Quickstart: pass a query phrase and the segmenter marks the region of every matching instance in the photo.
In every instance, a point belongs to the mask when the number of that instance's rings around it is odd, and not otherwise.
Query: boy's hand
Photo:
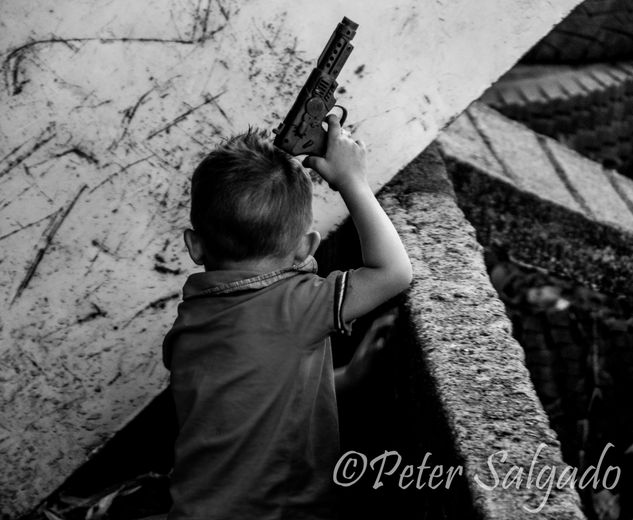
[[[334,114],[327,117],[328,126],[328,143],[325,157],[308,157],[303,164],[316,170],[333,188],[338,190],[350,214],[358,233],[363,261],[363,266],[350,272],[342,313],[343,321],[348,322],[365,314],[404,290],[409,286],[412,280],[412,267],[406,251],[395,228],[376,198],[367,180],[366,169],[366,148],[361,142],[353,140],[342,132],[339,120]]]
[[[339,119],[335,114],[331,114],[327,117],[328,131],[328,143],[325,157],[310,156],[303,160],[303,165],[316,171],[334,189],[339,191],[345,188],[348,184],[358,182],[366,183],[366,146],[360,141],[354,141],[349,134],[341,129]]]
[[[397,316],[397,310],[393,310],[377,318],[365,334],[361,342],[356,349],[352,358],[348,364],[344,367],[339,369],[335,372],[337,390],[343,390],[357,386],[360,381],[367,376],[370,370],[376,354],[379,351],[384,347],[385,343]]]

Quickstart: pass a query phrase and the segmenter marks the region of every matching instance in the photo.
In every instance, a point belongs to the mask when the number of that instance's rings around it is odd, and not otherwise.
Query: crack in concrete
[[[150,93],[154,91],[156,87],[154,87],[143,94],[142,94],[134,105],[124,110],[123,115],[122,123],[123,129],[119,138],[114,141],[109,147],[110,151],[116,148],[128,133],[129,127],[138,109],[146,100]]]
[[[13,96],[21,93],[24,82],[20,82],[18,78],[18,67],[23,54],[32,48],[37,46],[51,44],[64,44],[74,50],[76,49],[70,44],[85,42],[116,43],[150,43],[194,45],[203,42],[206,38],[204,34],[200,39],[164,38],[152,38],[110,37],[52,38],[32,41],[10,50],[4,59],[0,69],[4,70],[6,88]]]
[[[28,285],[35,273],[38,266],[42,260],[55,235],[63,223],[70,213],[79,198],[88,186],[83,184],[74,197],[65,209],[60,209],[53,217],[50,224],[44,232],[41,239],[41,244],[38,248],[31,262],[27,268],[25,276],[19,284],[15,294],[10,303],[11,306],[21,295]]]
[[[224,112],[217,103],[217,99],[227,91],[224,90],[214,96],[205,95],[203,102],[195,106],[184,112],[162,127],[150,133],[146,139],[149,140],[161,133],[169,130],[169,129],[183,120],[192,113],[206,105],[212,103],[218,108],[223,116],[228,120],[228,116]]]
[[[1,241],[13,235],[38,224],[45,220],[50,219],[59,211],[56,211],[43,217],[28,224],[20,226],[19,228],[9,232],[1,236],[0,237],[0,241]]]
[[[122,325],[122,328],[126,328],[128,326],[138,317],[143,314],[146,310],[159,308],[163,308],[167,302],[180,297],[181,295],[180,291],[178,291],[157,299],[151,302],[138,311]]]
[[[63,152],[57,153],[54,157],[58,158],[70,154],[74,154],[90,163],[97,165],[100,164],[98,160],[95,156],[90,153],[83,150],[77,146],[75,146],[70,149]]]
[[[0,171],[0,179],[30,156],[53,139],[57,135],[54,129],[54,123],[48,126],[35,138],[35,142],[28,148],[19,154],[16,153],[27,143],[32,140],[32,138],[28,139],[24,142],[16,147],[1,159],[0,162],[7,160],[12,154],[18,154],[14,159],[8,161],[7,165],[4,169]]]
[[[145,161],[157,155],[153,153],[149,155],[132,162],[122,167],[118,170],[110,174],[100,182],[96,185],[90,189],[89,193],[92,193],[101,187],[108,182],[114,177],[127,170],[135,165]]]

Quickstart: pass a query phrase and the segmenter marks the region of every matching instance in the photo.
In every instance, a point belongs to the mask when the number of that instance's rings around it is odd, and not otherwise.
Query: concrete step
[[[559,24],[527,53],[523,61],[533,63],[581,63],[607,61],[633,57],[633,3],[629,0],[586,0],[573,10],[571,14]]]
[[[633,130],[633,62],[618,62],[614,63],[601,63],[576,66],[553,65],[549,66],[531,66],[519,65],[511,70],[485,92],[481,100],[510,118],[522,122],[536,132],[558,139],[588,157],[633,178],[633,143],[630,137]]]
[[[509,119],[482,104],[476,103],[450,126],[438,139],[452,175],[462,209],[478,230],[478,236],[482,244],[489,245],[496,241],[506,244],[515,258],[547,269],[551,272],[611,295],[624,294],[633,302],[633,181],[584,157],[554,140],[537,134],[525,126]]]

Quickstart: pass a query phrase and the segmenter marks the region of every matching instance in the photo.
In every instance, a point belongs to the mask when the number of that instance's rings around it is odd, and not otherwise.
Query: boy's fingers
[[[370,344],[374,344],[377,349],[380,349],[385,343],[385,337],[389,335],[390,330],[393,326],[397,317],[397,311],[395,312],[390,312],[382,315],[376,319],[375,319],[363,338],[363,343]]]
[[[383,336],[377,337],[369,331],[367,332],[361,343],[357,348],[356,353],[358,356],[363,357],[369,354],[369,353],[381,350],[385,345],[387,339]]]
[[[388,319],[386,316],[385,319],[381,318],[375,321],[370,328],[366,333],[361,343],[368,345],[375,344],[382,341],[384,344],[385,337],[389,335],[388,332],[393,326],[393,320]]]
[[[320,166],[324,165],[325,161],[323,158],[314,156],[308,156],[302,161],[302,165],[305,167],[313,169],[318,171]]]
[[[385,328],[393,326],[396,319],[397,315],[396,313],[389,313],[381,316],[375,320],[372,324],[371,329],[376,330],[376,331]]]
[[[329,113],[326,118],[326,122],[328,125],[328,129],[333,128],[340,132],[341,126],[339,117],[334,113]]]
[[[340,136],[341,132],[341,128],[339,118],[334,114],[329,114],[326,119],[328,126],[328,143],[330,143]]]

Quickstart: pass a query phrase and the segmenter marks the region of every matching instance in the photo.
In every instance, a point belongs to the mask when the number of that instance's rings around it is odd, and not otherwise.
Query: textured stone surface
[[[517,189],[577,212],[592,220],[616,226],[629,232],[633,231],[633,215],[630,196],[632,192],[630,180],[615,172],[607,169],[552,139],[537,134],[522,124],[510,120],[494,110],[476,102],[439,136],[439,141],[446,156],[468,164],[496,178],[501,178],[499,171],[503,171],[506,181]],[[468,141],[470,146],[463,146]]]
[[[503,117],[498,117],[496,112],[488,109],[482,105],[474,105],[466,114],[472,121],[477,131],[482,137],[486,144],[489,151],[493,153],[515,185],[521,189],[537,194],[554,202],[563,204],[571,208],[579,208],[571,193],[557,174],[555,166],[542,146],[535,133]]]
[[[166,381],[159,357],[161,338],[173,316],[187,264],[180,238],[186,223],[187,177],[198,160],[223,135],[245,129],[249,123],[274,128],[288,108],[336,23],[345,15],[360,23],[355,48],[339,83],[347,90],[340,98],[350,111],[350,129],[369,144],[373,187],[377,189],[433,139],[439,129],[485,89],[578,1],[532,2],[498,0],[419,3],[410,1],[394,5],[376,1],[323,2],[314,10],[314,2],[177,0],[134,3],[118,0],[102,3],[45,0],[34,5],[12,0],[0,4],[1,87],[0,92],[0,297],[3,303],[0,343],[0,409],[1,505],[9,516],[29,508],[54,488],[151,398]],[[345,215],[337,194],[318,184],[315,203],[316,225],[324,234]]]
[[[504,167],[495,154],[490,146],[486,145],[486,139],[483,133],[479,131],[474,122],[474,118],[461,116],[450,124],[450,134],[442,133],[439,137],[442,147],[446,154],[463,158],[475,166],[485,171],[501,180],[514,184],[516,180]]]
[[[613,296],[622,295],[633,303],[633,259],[631,185],[630,180],[583,157],[548,138],[536,135],[523,125],[508,120],[491,109],[481,110],[479,104],[468,111],[478,110],[480,119],[497,121],[486,126],[488,133],[480,154],[486,158],[495,147],[497,140],[536,143],[552,162],[548,171],[557,189],[552,189],[552,184],[534,162],[532,169],[523,163],[517,165],[511,155],[498,155],[513,181],[501,180],[496,169],[488,170],[482,161],[473,159],[477,154],[473,149],[463,154],[453,143],[463,140],[463,124],[454,138],[451,126],[438,139],[455,185],[460,205],[477,230],[479,243],[489,245],[496,241],[504,244],[516,259],[542,267],[555,274]],[[558,191],[561,180],[567,192]],[[522,183],[526,176],[533,179]]]
[[[430,149],[409,165],[381,195],[381,202],[398,228],[414,265],[414,282],[408,294],[406,305],[413,321],[422,355],[449,427],[457,454],[464,466],[475,508],[483,519],[583,519],[576,493],[568,489],[556,490],[545,500],[545,492],[525,485],[487,491],[475,481],[476,474],[485,485],[493,482],[487,458],[501,450],[507,451],[508,463],[502,466],[495,458],[495,466],[501,480],[513,463],[527,475],[540,442],[547,445],[534,467],[535,475],[546,465],[560,473],[566,466],[561,460],[559,444],[548,425],[548,420],[534,391],[524,360],[523,350],[510,334],[511,325],[485,270],[481,247],[476,241],[474,231],[457,205],[454,192],[441,159]],[[546,504],[538,514],[530,513],[522,507],[535,509],[542,501]]]

